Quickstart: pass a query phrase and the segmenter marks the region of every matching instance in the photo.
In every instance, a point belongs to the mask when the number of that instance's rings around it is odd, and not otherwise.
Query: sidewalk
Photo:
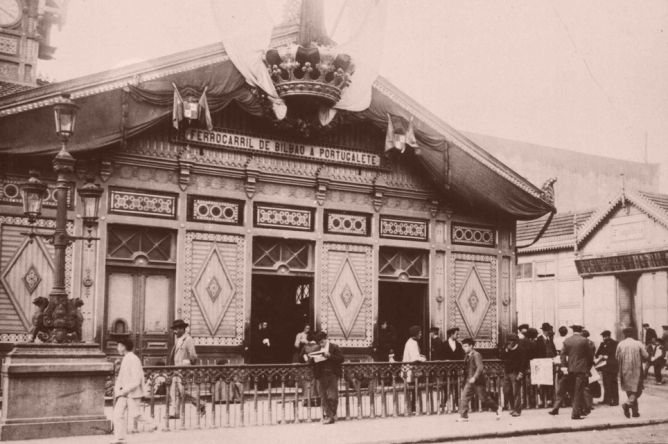
[[[668,400],[644,393],[640,400],[640,418],[628,419],[624,417],[621,407],[598,406],[585,420],[575,421],[570,419],[571,408],[562,409],[557,417],[548,416],[548,409],[524,411],[521,417],[512,418],[505,411],[501,420],[496,421],[494,412],[471,413],[469,423],[459,423],[455,421],[458,415],[438,415],[413,418],[387,418],[383,419],[340,421],[333,425],[324,426],[319,423],[286,425],[161,432],[128,435],[128,443],[182,444],[188,442],[199,444],[219,443],[223,441],[227,444],[269,443],[276,444],[314,444],[429,443],[459,440],[517,436],[636,426],[668,422],[665,412],[668,405]],[[114,436],[106,435],[23,441],[14,442],[37,444],[107,444]],[[621,394],[620,400],[626,400],[625,394]]]

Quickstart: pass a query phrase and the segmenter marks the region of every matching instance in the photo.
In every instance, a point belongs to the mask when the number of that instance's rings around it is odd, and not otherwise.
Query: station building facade
[[[0,341],[7,345],[29,339],[35,296],[49,294],[53,278],[52,247],[41,238],[31,243],[22,235],[29,223],[22,213],[19,189],[31,169],[38,169],[51,190],[54,184],[49,162],[60,145],[53,133],[51,100],[66,92],[81,107],[70,149],[77,162],[72,180],[68,214],[73,234],[82,232],[81,211],[75,189],[91,176],[103,187],[102,209],[95,233],[101,240],[92,243],[78,242],[68,249],[67,278],[71,296],[83,299],[84,337],[112,356],[119,338],[132,337],[145,364],[165,362],[174,340],[170,327],[174,318],[188,321],[202,362],[252,363],[258,324],[267,322],[272,335],[273,362],[290,362],[295,336],[307,324],[326,331],[350,359],[365,361],[376,357],[381,320],[394,326],[399,356],[413,324],[424,328],[423,351],[428,354],[427,329],[458,327],[491,354],[515,325],[516,223],[555,211],[543,192],[519,176],[380,77],[374,84],[372,106],[362,113],[344,113],[328,127],[316,128],[290,116],[280,123],[264,114],[259,93],[249,89],[218,44],[152,61],[0,98]],[[172,82],[185,94],[208,87],[213,130],[184,120],[176,130],[171,119]],[[385,153],[386,114],[406,122],[413,116],[420,148]],[[39,225],[43,230],[53,226],[55,200],[50,193]],[[276,30],[274,45],[295,40],[295,27]]]

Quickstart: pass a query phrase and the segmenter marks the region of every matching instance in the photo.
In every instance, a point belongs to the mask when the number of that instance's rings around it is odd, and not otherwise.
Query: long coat
[[[588,373],[593,361],[594,352],[589,344],[590,341],[578,334],[574,334],[574,335],[566,339],[563,344],[561,355],[561,368],[567,368],[569,373]]]
[[[631,338],[626,338],[617,345],[616,357],[619,365],[620,381],[620,385],[622,390],[630,392],[635,392],[642,391],[644,387],[643,382],[643,369],[642,362],[649,359],[649,355],[641,342]]]

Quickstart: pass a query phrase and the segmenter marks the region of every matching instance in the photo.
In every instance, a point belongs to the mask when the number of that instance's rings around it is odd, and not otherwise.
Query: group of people
[[[642,325],[645,332],[645,343],[647,351],[649,355],[649,359],[645,367],[645,378],[647,375],[650,368],[654,369],[655,383],[660,385],[663,384],[662,371],[666,364],[666,345],[668,345],[668,325],[662,325],[663,333],[661,338],[658,337],[656,331],[646,323]]]

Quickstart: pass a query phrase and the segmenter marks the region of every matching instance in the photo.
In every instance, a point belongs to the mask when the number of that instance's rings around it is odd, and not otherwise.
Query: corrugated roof
[[[24,85],[12,83],[8,82],[0,81],[0,97],[8,96],[9,95],[26,91],[35,88],[34,86]]]

